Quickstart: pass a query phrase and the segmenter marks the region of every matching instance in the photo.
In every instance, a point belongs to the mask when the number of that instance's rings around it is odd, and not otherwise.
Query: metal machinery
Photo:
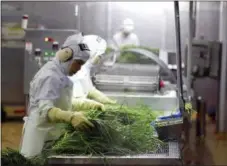
[[[220,19],[220,31],[221,37],[220,42],[216,41],[210,41],[202,39],[193,39],[193,34],[192,30],[193,24],[193,15],[192,2],[190,2],[189,23],[189,38],[188,43],[185,50],[185,56],[187,72],[185,73],[187,78],[188,96],[194,101],[203,98],[205,99],[202,102],[205,107],[205,110],[201,110],[197,109],[199,116],[198,120],[200,124],[200,128],[201,132],[199,136],[204,136],[206,132],[203,132],[205,127],[203,124],[205,124],[206,101],[205,97],[200,94],[201,92],[196,85],[197,82],[204,80],[211,79],[208,81],[217,81],[217,89],[216,94],[210,94],[214,101],[217,97],[217,102],[215,110],[217,111],[216,116],[217,123],[216,130],[218,132],[226,132],[226,126],[224,120],[226,117],[225,110],[226,104],[225,106],[226,98],[226,67],[225,69],[226,63],[226,34],[226,19]],[[220,15],[226,17],[226,4],[220,3]],[[195,104],[197,108],[198,104]]]
[[[135,64],[127,63],[116,63],[110,67],[105,66],[101,68],[101,72],[98,72],[94,77],[94,82],[95,86],[106,94],[110,97],[117,99],[118,102],[130,105],[133,105],[141,103],[150,106],[155,110],[168,111],[174,110],[177,106],[177,98],[174,90],[160,92],[159,82],[160,80],[160,72],[161,70],[170,75],[171,79],[165,82],[167,84],[176,83],[176,79],[165,63],[159,59],[156,55],[151,52],[141,49],[136,48],[134,49],[130,49],[123,51],[134,54],[142,59],[152,59],[149,63],[144,64],[140,62]],[[164,101],[167,104],[162,105]]]
[[[194,88],[195,82],[197,79],[210,78],[216,80],[220,85],[221,67],[221,61],[222,55],[221,53],[222,47],[221,43],[216,41],[196,40],[192,40],[192,46],[191,53],[192,51],[191,64],[191,72],[189,77],[191,77],[191,81],[190,88],[192,88],[194,93],[192,94],[189,93],[189,96],[192,96],[192,100],[193,102],[199,98],[203,98]],[[201,125],[205,123],[205,114],[206,110],[200,110],[197,108],[198,112],[200,115],[199,111],[203,111],[203,114],[199,116],[202,118],[198,120],[201,121]],[[219,99],[220,87],[219,85],[219,91],[218,89],[217,94],[212,94],[213,96],[217,96]],[[185,50],[186,54],[186,58],[188,54],[188,44]],[[204,125],[199,129],[205,131]],[[216,110],[219,110],[219,105],[216,106]],[[206,134],[202,131],[201,135],[205,135]],[[186,64],[188,64],[187,61],[187,57],[186,60]]]
[[[39,69],[41,67],[55,56],[55,53],[63,43],[66,38],[76,32],[75,30],[67,30],[47,29],[42,30],[36,29],[25,29],[26,34],[25,36],[26,46],[25,50],[24,67],[24,93],[26,97],[26,103],[27,101],[28,103],[29,95],[29,84],[32,79],[36,73]],[[27,103],[26,104],[27,107]]]
[[[23,92],[23,79],[24,57],[24,47],[25,49],[24,40],[25,34],[23,30],[20,26],[21,25],[16,23],[12,22],[14,23],[3,23],[2,26],[2,37],[1,42],[2,40],[1,49],[1,67],[2,71],[1,80],[1,97],[2,115],[2,119],[3,121],[5,117],[19,117],[24,116],[24,111],[23,107],[25,102]]]

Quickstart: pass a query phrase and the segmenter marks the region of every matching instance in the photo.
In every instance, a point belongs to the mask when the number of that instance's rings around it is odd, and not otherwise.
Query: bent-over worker
[[[72,103],[71,101],[72,97],[72,91],[73,85],[72,81],[67,76],[72,75],[79,71],[81,67],[89,58],[89,49],[86,44],[82,43],[83,39],[82,33],[78,32],[73,35],[68,37],[63,45],[62,49],[57,52],[55,58],[44,65],[37,73],[34,77],[30,84],[30,90],[29,94],[30,96],[28,110],[29,108],[29,116],[24,118],[25,121],[23,131],[20,153],[26,157],[32,157],[40,154],[46,141],[50,138],[50,133],[56,128],[56,123],[60,122],[71,123],[75,128],[80,129],[84,129],[88,127],[92,127],[93,125],[83,114],[82,112],[75,112],[71,111]]]

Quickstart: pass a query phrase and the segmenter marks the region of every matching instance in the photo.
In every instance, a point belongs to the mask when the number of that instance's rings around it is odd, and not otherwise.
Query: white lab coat
[[[55,133],[56,135],[52,137],[50,135],[51,132],[54,131],[56,124],[49,123],[47,119],[48,110],[53,107],[57,107],[63,110],[70,110],[72,105],[71,103],[73,83],[67,76],[67,72],[66,72],[70,62],[61,63],[55,58],[54,60],[49,62],[42,67],[38,72],[33,79],[30,84],[30,100],[28,110],[29,108],[29,116],[24,118],[25,121],[23,129],[20,153],[26,157],[32,157],[40,154],[46,141],[50,139],[56,139],[62,133]]]
[[[127,36],[124,36],[123,32],[119,32],[117,33],[113,36],[113,37],[115,44],[117,44],[118,47],[123,47],[129,45],[139,46],[140,44],[139,40],[136,34],[135,33],[131,33]]]

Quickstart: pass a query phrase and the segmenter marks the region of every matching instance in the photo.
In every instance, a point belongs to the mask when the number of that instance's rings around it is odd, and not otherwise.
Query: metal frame
[[[180,111],[184,113],[184,104],[183,91],[183,87],[182,70],[182,64],[181,47],[181,41],[180,24],[180,20],[179,7],[179,3],[178,1],[174,1],[174,5],[175,21],[176,43],[176,53],[177,71],[177,85],[178,93],[179,103]]]
[[[220,132],[227,132],[227,127],[226,122],[227,118],[226,107],[226,85],[227,79],[226,81],[226,76],[227,66],[226,68],[227,62],[227,23],[226,19],[227,13],[227,2],[221,2],[220,9],[221,7],[220,14],[220,23],[221,21],[220,28],[220,39],[222,43],[222,54],[221,67],[220,86],[220,98],[218,114],[217,118],[218,122],[217,130]]]
[[[139,166],[164,165],[182,165],[180,152],[179,151],[179,144],[175,142],[169,142],[166,146],[156,153],[150,154],[144,154],[132,156],[107,156],[103,157],[97,156],[51,156],[48,161],[49,165],[53,166],[64,165],[64,166],[71,165],[69,166],[75,165],[73,166],[88,165],[90,166],[95,165],[102,165],[123,166],[130,166],[135,165]]]
[[[192,28],[193,24],[193,1],[190,1],[189,4],[189,32],[188,45],[188,49],[187,64],[187,89],[188,87],[187,91],[188,89],[189,98],[191,98],[191,86],[192,82],[191,73],[191,60],[192,52],[192,48],[193,28],[192,30],[193,26]]]

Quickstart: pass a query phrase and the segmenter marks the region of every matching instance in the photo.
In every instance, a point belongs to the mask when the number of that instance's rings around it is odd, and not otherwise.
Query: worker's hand
[[[93,109],[98,110],[105,111],[105,106],[103,104],[96,101],[84,98],[79,98],[81,99],[73,99],[72,104],[72,111],[79,111],[77,110],[84,111]]]
[[[95,88],[93,88],[88,94],[88,98],[92,99],[103,104],[115,104],[118,102],[115,100],[113,100],[108,97],[103,93]]]
[[[91,61],[92,65],[96,65],[100,63],[101,59],[101,56],[99,55],[95,55],[95,56],[91,58]]]
[[[71,119],[71,123],[74,128],[81,130],[86,130],[92,127],[94,127],[94,125],[86,118],[82,112],[74,112],[72,117]]]
[[[113,99],[108,98],[108,102],[107,100],[106,104],[116,104],[118,102],[115,100],[111,100]]]

